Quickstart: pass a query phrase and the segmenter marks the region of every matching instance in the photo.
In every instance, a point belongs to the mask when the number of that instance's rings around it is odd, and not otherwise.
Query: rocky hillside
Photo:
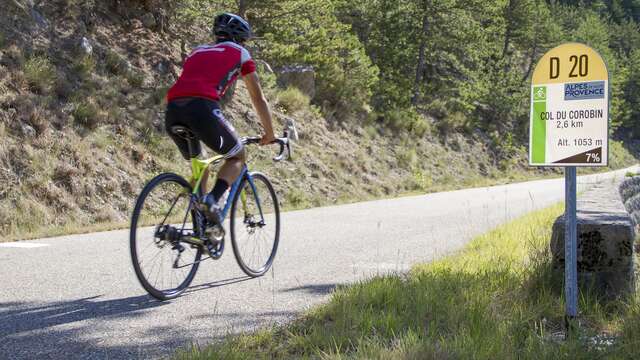
[[[188,172],[188,166],[163,131],[163,101],[167,88],[179,73],[182,57],[197,36],[185,39],[162,30],[162,18],[135,6],[123,8],[118,0],[103,5],[69,0],[46,1],[0,0],[0,104],[0,239],[6,239],[126,225],[136,195],[148,179],[163,171]],[[269,160],[276,149],[250,149],[250,165],[271,175],[285,207],[296,208],[483,184],[543,175],[554,170],[533,172],[526,168],[526,149],[513,144],[513,155],[505,159],[491,150],[492,137],[479,132],[464,135],[453,133],[444,139],[427,128],[419,140],[401,131],[382,126],[373,119],[346,123],[326,119],[318,107],[309,104],[309,98],[296,89],[280,89],[275,84],[274,77],[264,65],[261,70],[270,100],[277,113],[276,126],[281,132],[285,115],[296,119],[300,136],[293,161],[275,164]],[[225,113],[243,135],[257,135],[260,127],[241,84],[233,101],[226,105]],[[618,167],[631,162],[634,158],[617,142],[611,164]]]

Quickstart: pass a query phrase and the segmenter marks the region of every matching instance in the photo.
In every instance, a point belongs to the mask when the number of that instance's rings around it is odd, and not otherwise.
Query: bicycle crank
[[[215,260],[219,259],[222,255],[224,248],[224,240],[225,232],[223,227],[219,225],[215,225],[205,230],[205,234],[208,239],[205,243],[206,244],[206,248],[211,258]]]

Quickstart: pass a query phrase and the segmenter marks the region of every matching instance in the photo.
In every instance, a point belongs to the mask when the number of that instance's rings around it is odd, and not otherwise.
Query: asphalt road
[[[230,246],[221,260],[203,262],[190,290],[184,296],[169,302],[159,302],[149,297],[137,282],[131,265],[127,230],[0,244],[0,359],[115,359],[154,358],[170,355],[178,348],[195,344],[207,344],[228,334],[246,331],[287,321],[306,309],[327,299],[336,285],[354,282],[377,274],[406,271],[413,263],[427,262],[461,248],[471,238],[524,213],[550,205],[564,199],[563,179],[554,179],[337,206],[284,213],[281,243],[273,269],[262,278],[250,280],[237,267]],[[579,178],[582,186],[624,175],[624,171]]]

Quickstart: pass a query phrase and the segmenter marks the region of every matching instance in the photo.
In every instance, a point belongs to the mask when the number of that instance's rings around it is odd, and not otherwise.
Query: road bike
[[[198,139],[187,127],[175,126],[169,130],[188,141],[191,158],[192,175],[189,181],[174,173],[163,173],[149,181],[138,196],[131,219],[130,236],[130,252],[136,276],[145,290],[154,297],[160,300],[174,299],[182,294],[192,282],[201,262],[208,259],[218,260],[225,250],[225,224],[228,228],[237,265],[250,277],[260,277],[270,269],[277,251],[280,233],[280,217],[278,200],[273,186],[265,174],[250,171],[245,165],[236,181],[231,186],[226,199],[221,200],[222,206],[221,214],[222,224],[210,224],[198,205],[205,191],[204,186],[211,167],[223,161],[224,156],[217,156],[207,159],[198,159],[194,153]],[[292,155],[288,133],[286,130],[284,136],[273,143],[280,145],[280,151],[273,161],[281,161]],[[240,139],[244,145],[258,144],[261,137],[248,137]]]

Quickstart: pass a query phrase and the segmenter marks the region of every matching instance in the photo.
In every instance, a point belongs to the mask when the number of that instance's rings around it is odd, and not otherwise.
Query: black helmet
[[[229,13],[223,13],[216,16],[213,28],[213,34],[219,39],[227,39],[238,43],[242,43],[252,37],[251,25],[241,17],[237,15]]]

